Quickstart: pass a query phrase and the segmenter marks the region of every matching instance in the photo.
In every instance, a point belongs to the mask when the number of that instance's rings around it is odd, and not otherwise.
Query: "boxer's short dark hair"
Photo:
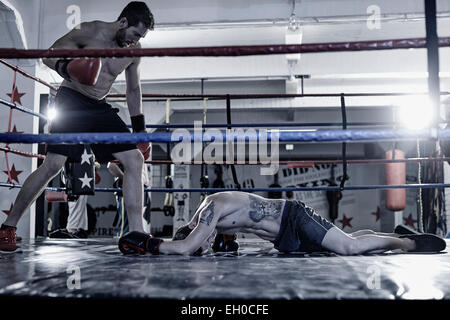
[[[136,1],[132,1],[124,8],[118,19],[119,20],[124,17],[127,18],[128,24],[130,26],[136,26],[140,23],[143,23],[148,29],[152,30],[154,27],[154,19],[153,15],[148,7],[145,2]]]

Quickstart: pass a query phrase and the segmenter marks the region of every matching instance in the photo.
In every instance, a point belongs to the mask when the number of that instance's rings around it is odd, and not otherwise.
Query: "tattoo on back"
[[[214,217],[214,207],[215,205],[213,201],[204,209],[204,211],[201,215],[200,219],[200,223],[203,223],[208,225],[209,226]]]
[[[265,218],[269,218],[276,219],[280,216],[282,207],[283,201],[279,200],[264,200],[254,195],[249,195],[250,207],[249,216],[253,222],[259,222]]]

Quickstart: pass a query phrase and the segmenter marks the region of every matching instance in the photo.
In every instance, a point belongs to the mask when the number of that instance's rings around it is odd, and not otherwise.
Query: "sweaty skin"
[[[120,48],[129,47],[132,48],[141,48],[138,41],[145,36],[148,31],[142,23],[137,26],[128,27],[128,23],[125,17],[120,20],[113,22],[94,21],[83,23],[58,40],[52,45],[51,49],[83,49]],[[97,82],[94,86],[83,85],[75,81],[70,81],[64,80],[62,86],[68,87],[79,92],[88,97],[98,100],[103,99],[109,92],[115,80],[124,70],[126,71],[127,91],[127,100],[131,116],[136,115],[142,112],[141,100],[140,96],[141,90],[139,78],[139,68],[140,58],[102,58],[102,67]],[[58,59],[43,59],[44,64],[53,69]]]
[[[205,249],[214,239],[216,233],[232,235],[239,232],[252,233],[265,240],[274,241],[279,232],[286,200],[270,199],[244,192],[231,191],[229,192],[221,192],[208,196],[202,203],[189,223],[192,232],[182,241],[161,242],[159,249],[160,253],[189,255],[193,253],[199,248]],[[321,244],[323,248],[339,254],[348,255],[359,254],[369,252],[381,252],[399,249],[405,251],[415,250],[415,241],[405,238],[399,238],[399,235],[376,232],[369,230],[362,230],[347,234],[335,226],[328,230],[323,239]]]
[[[224,234],[233,234],[239,232],[252,233],[260,237],[265,240],[274,240],[278,233],[281,221],[281,214],[285,204],[285,200],[266,199],[257,195],[238,192],[233,195],[234,202],[223,204],[227,208],[218,219],[216,227],[219,233]]]
[[[215,232],[222,234],[227,234],[231,235],[238,232],[248,233],[252,233],[265,240],[274,240],[278,234],[281,222],[281,218],[286,200],[271,199],[267,199],[260,196],[243,192],[234,191],[230,192],[221,192],[207,197],[199,207],[189,224],[195,227],[186,239],[180,241],[166,242],[161,243],[160,248],[160,252],[166,254],[181,254],[188,255],[192,253],[200,247],[205,248],[205,239],[207,244],[214,240]]]
[[[51,49],[111,48],[134,46],[139,47],[138,40],[144,37],[148,30],[142,22],[135,26],[128,26],[128,18],[124,17],[117,21],[111,22],[97,21],[82,23],[54,43]],[[139,71],[139,59],[125,58],[123,59],[103,59],[103,66],[95,86],[85,86],[73,81],[64,81],[62,85],[73,89],[93,99],[102,99],[109,91],[116,77],[125,69],[127,104],[130,116],[143,115]],[[143,158],[139,150],[133,149],[111,154],[125,166],[125,174],[123,186],[124,196],[130,224],[130,230],[144,232],[142,220],[143,187],[140,182]],[[36,199],[50,180],[58,174],[67,159],[67,156],[49,152],[43,164],[30,175],[24,183],[16,199],[13,209],[3,224],[7,226],[17,226],[20,219],[27,209]],[[43,59],[44,64],[54,70],[58,59]]]

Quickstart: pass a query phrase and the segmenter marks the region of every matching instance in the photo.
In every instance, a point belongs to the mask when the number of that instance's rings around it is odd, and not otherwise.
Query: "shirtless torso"
[[[131,48],[141,48],[139,39],[145,36],[148,30],[141,24],[135,27],[130,27],[122,39],[118,39],[117,24],[120,22],[113,22],[93,21],[82,23],[79,27],[74,29],[54,43],[51,48],[56,49],[97,49],[122,48],[126,47]],[[68,87],[79,92],[88,97],[98,100],[103,99],[109,92],[116,78],[126,69],[127,91],[132,91],[139,86],[139,77],[138,66],[140,62],[140,58],[102,58],[102,67],[97,81],[94,86],[89,86],[81,84],[75,81],[70,81],[64,80],[62,86]],[[53,59],[44,59],[44,63],[48,66],[54,69],[57,60]]]
[[[199,207],[189,223],[189,228],[193,230],[184,240],[178,241],[165,242],[161,243],[160,249],[161,253],[170,254],[191,254],[199,248],[206,249],[213,241],[217,233],[232,235],[239,232],[244,233],[251,233],[256,235],[265,240],[271,241],[276,238],[280,229],[283,211],[285,206],[286,200],[280,199],[269,199],[256,195],[248,193],[236,191],[229,191],[225,192],[221,192],[208,196]]]
[[[224,202],[224,208],[219,212],[220,216],[217,222],[216,229],[218,233],[227,234],[233,234],[239,232],[248,233],[252,233],[260,237],[265,240],[273,240],[277,235],[280,228],[282,213],[286,200],[268,199],[257,195],[241,192],[223,192]],[[231,201],[225,201],[228,196]]]

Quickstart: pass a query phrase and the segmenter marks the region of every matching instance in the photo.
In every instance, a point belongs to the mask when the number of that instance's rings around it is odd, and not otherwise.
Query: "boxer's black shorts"
[[[91,99],[76,91],[66,87],[61,87],[56,97],[55,101],[57,113],[57,118],[51,122],[49,131],[53,133],[120,132],[131,133],[124,122],[118,115],[119,109],[113,107],[107,103],[105,99],[99,100]],[[129,150],[136,149],[136,144],[90,144],[98,163],[105,163],[115,158],[112,154]],[[79,161],[81,155],[84,149],[84,145],[80,144],[49,144],[47,147],[47,153],[49,152],[67,156],[72,161]]]

